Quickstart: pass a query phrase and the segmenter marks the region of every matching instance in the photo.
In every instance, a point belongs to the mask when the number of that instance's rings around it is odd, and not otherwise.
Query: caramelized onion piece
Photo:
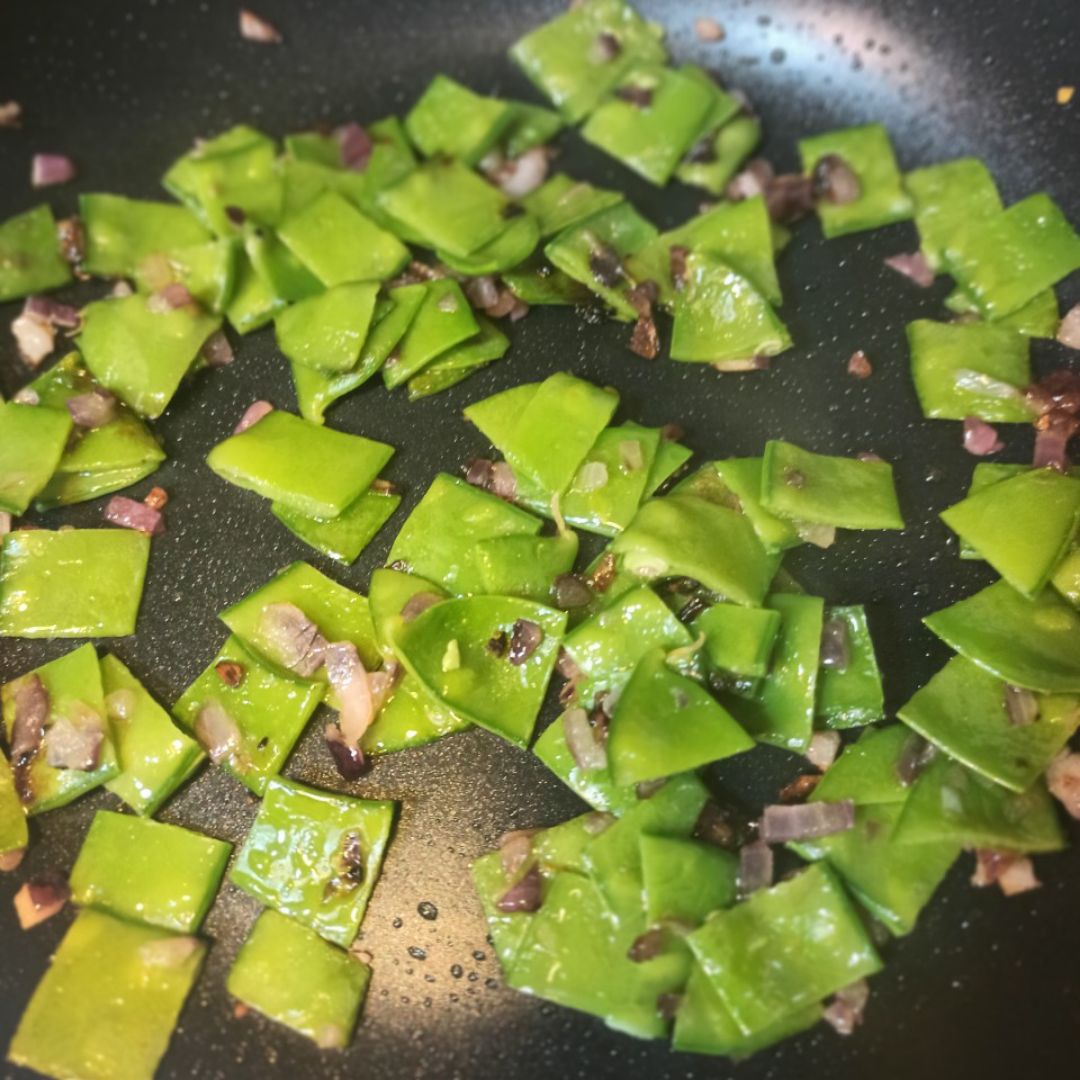
[[[1080,820],[1080,753],[1064,751],[1051,763],[1046,775],[1048,789],[1052,795],[1060,801],[1068,813],[1074,818]]]
[[[870,992],[867,981],[862,979],[837,992],[825,1010],[823,1017],[837,1033],[843,1036],[851,1035],[861,1023]]]
[[[774,858],[772,850],[763,840],[757,840],[742,847],[739,852],[739,865],[737,875],[737,892],[740,897],[745,898],[757,890],[770,887],[773,883],[774,869]]]
[[[850,830],[854,825],[854,804],[851,799],[834,802],[818,802],[790,805],[773,805],[765,807],[760,828],[761,839],[770,844],[784,843],[822,837]]]
[[[496,909],[504,913],[535,912],[540,908],[542,900],[542,879],[538,866],[534,865],[495,902]]]
[[[15,895],[14,904],[20,927],[24,930],[28,930],[42,923],[57,914],[66,904],[71,895],[67,883],[58,878],[50,878],[25,883]]]
[[[279,663],[293,672],[306,678],[312,677],[322,664],[327,643],[312,620],[299,607],[287,602],[280,602],[265,606],[260,614],[258,622],[259,635]]]
[[[151,536],[158,535],[164,532],[164,517],[160,511],[142,502],[117,494],[111,498],[104,510],[104,518],[110,523],[144,533]]]
[[[1004,448],[1004,444],[999,438],[995,428],[978,417],[968,416],[963,420],[963,439],[964,449],[976,456],[983,456],[1000,451]]]
[[[889,257],[883,261],[886,266],[909,279],[921,288],[929,288],[934,284],[935,274],[922,252],[904,253]]]
[[[277,44],[283,42],[283,35],[273,24],[246,8],[241,8],[239,15],[239,28],[241,36],[247,40],[264,44]]]

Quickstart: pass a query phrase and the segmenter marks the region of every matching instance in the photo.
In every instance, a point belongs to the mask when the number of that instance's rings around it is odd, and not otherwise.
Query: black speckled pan
[[[845,1080],[987,1080],[1074,1075],[1080,1018],[1080,854],[1039,859],[1043,889],[1014,900],[969,886],[970,857],[962,858],[910,937],[889,946],[862,1031],[844,1041],[822,1026],[736,1067],[616,1035],[598,1022],[503,989],[466,870],[505,828],[553,824],[576,812],[575,799],[531,757],[478,730],[382,761],[351,792],[401,800],[400,822],[362,932],[376,969],[362,1025],[349,1052],[334,1056],[255,1016],[235,1021],[223,982],[257,907],[226,884],[205,927],[215,944],[161,1069],[164,1077],[230,1078],[278,1076],[565,1078],[714,1077]],[[721,377],[707,367],[642,361],[624,348],[625,326],[585,324],[567,310],[539,310],[514,329],[510,356],[449,392],[413,405],[373,384],[336,406],[329,422],[397,445],[389,476],[417,500],[438,469],[453,470],[483,442],[460,418],[468,401],[563,368],[621,391],[624,415],[652,424],[679,420],[700,457],[758,453],[767,437],[783,437],[824,452],[875,451],[894,462],[910,526],[904,534],[845,534],[829,553],[798,552],[789,562],[808,587],[834,601],[867,601],[894,707],[945,660],[945,649],[920,627],[920,617],[990,580],[986,567],[958,561],[936,513],[964,491],[974,461],[960,449],[959,424],[921,422],[908,371],[903,326],[918,315],[942,316],[946,282],[923,292],[882,266],[882,257],[916,247],[909,224],[825,244],[814,221],[805,223],[780,264],[787,318],[798,346],[763,374]],[[233,0],[13,0],[0,6],[0,97],[24,103],[24,130],[0,133],[0,218],[30,206],[29,158],[36,149],[70,153],[80,165],[78,183],[54,191],[54,206],[70,212],[79,189],[157,197],[163,168],[195,138],[244,120],[279,135],[317,123],[403,112],[437,70],[489,92],[529,93],[505,57],[508,44],[561,5],[484,0],[260,0],[258,10],[284,30],[285,45],[267,48],[240,40]],[[767,123],[766,155],[792,168],[798,136],[852,123],[884,120],[906,168],[970,152],[986,159],[1008,201],[1045,188],[1080,222],[1080,102],[1055,104],[1057,86],[1080,82],[1080,10],[1074,0],[692,0],[643,0],[641,7],[667,27],[674,56],[712,66],[756,101]],[[169,705],[204,666],[226,634],[215,614],[294,559],[307,559],[361,591],[403,517],[402,511],[353,568],[329,565],[278,525],[263,501],[224,485],[203,466],[203,458],[256,396],[293,408],[291,381],[268,330],[244,340],[233,367],[197,377],[158,425],[170,459],[152,481],[169,489],[168,534],[156,542],[137,637],[114,643],[117,654]],[[0,1050],[69,921],[69,912],[26,935],[17,930],[10,898],[25,874],[70,866],[94,810],[114,802],[101,792],[32,823],[32,848],[21,872],[0,879]],[[168,805],[161,817],[240,843],[256,804],[234,781],[209,769]],[[654,191],[571,135],[560,164],[569,172],[625,189],[643,212],[667,226],[692,213],[698,197],[688,190]],[[718,778],[730,790],[759,799],[796,771],[788,756],[765,750]],[[342,788],[314,724],[286,771],[316,785]],[[71,646],[0,639],[0,678],[10,678]],[[10,395],[24,378],[6,330],[0,332],[0,390]],[[712,13],[728,30],[720,46],[696,41],[693,18]],[[873,357],[874,377],[859,383],[844,373],[854,348]],[[48,523],[96,524],[98,503],[55,514]],[[1009,431],[1008,459],[1027,459],[1031,434]],[[1060,363],[1065,352],[1042,342],[1034,350],[1041,371]],[[1065,287],[1064,305],[1080,299],[1076,280]]]

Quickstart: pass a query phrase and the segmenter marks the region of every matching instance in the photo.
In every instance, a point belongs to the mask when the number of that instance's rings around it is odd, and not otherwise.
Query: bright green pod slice
[[[504,229],[493,239],[467,256],[456,256],[447,251],[436,251],[437,259],[457,273],[472,276],[493,275],[518,266],[533,254],[541,238],[539,222],[531,214],[523,213],[511,219]]]
[[[479,314],[473,313],[479,329],[474,336],[450,348],[426,365],[418,374],[411,377],[407,383],[409,400],[413,401],[445,390],[463,380],[504,355],[509,348],[510,339],[497,328],[492,321]]]
[[[513,596],[549,605],[553,602],[554,582],[560,576],[571,572],[578,552],[578,538],[574,532],[563,535],[549,536],[515,535],[495,537],[480,541],[476,545],[475,560],[484,584],[484,592],[494,595]]]
[[[444,278],[429,283],[422,302],[401,338],[387,357],[381,369],[385,385],[390,389],[400,385],[419,373],[433,361],[454,347],[468,341],[478,333],[480,327],[471,307],[458,282],[452,278]]]
[[[993,484],[1005,479],[1011,478],[1029,470],[1030,466],[1025,465],[986,461],[981,461],[975,465],[967,493],[969,498]],[[958,553],[960,558],[971,560],[982,558],[978,552],[966,541],[961,536]]]
[[[442,737],[472,727],[471,722],[434,699],[412,675],[405,674],[397,684],[390,699],[379,712],[375,720],[364,733],[360,745],[365,754],[374,755],[391,753],[427,744]]]
[[[372,574],[369,586],[370,615],[376,642],[383,655],[393,655],[397,631],[405,624],[401,612],[415,595],[422,594],[441,600],[447,595],[438,585],[418,575],[397,569],[392,566],[376,569]]]
[[[29,834],[25,811],[16,788],[15,776],[6,756],[0,751],[0,856],[25,850],[29,841]]]
[[[183,284],[196,300],[210,311],[221,313],[230,305],[237,284],[242,251],[239,241],[234,239],[216,239],[197,245],[174,249],[166,253],[158,253],[146,256],[136,269],[134,279],[138,288],[145,292],[154,292],[174,283]]]
[[[844,665],[822,666],[818,678],[815,717],[829,728],[839,729],[869,725],[883,720],[885,713],[882,679],[864,608],[860,605],[829,606],[825,613],[825,627],[842,636],[846,645],[847,661]]]
[[[513,117],[512,109],[507,102],[477,94],[449,77],[438,73],[404,119],[405,130],[414,145],[427,157],[443,156],[460,159],[469,165],[475,165],[494,145]]]
[[[575,180],[564,173],[556,173],[537,189],[524,197],[520,202],[538,221],[542,237],[547,238],[557,234],[570,227],[623,201],[624,197],[621,192],[598,188],[586,181]]]
[[[1056,337],[1061,319],[1057,295],[1052,287],[1040,293],[1014,312],[995,321],[994,325],[1004,329],[1008,329],[1027,337],[1051,339]],[[977,304],[958,286],[945,298],[944,305],[949,311],[975,319],[983,319]]]
[[[48,205],[41,205],[0,223],[0,303],[59,287],[72,280],[71,268],[60,253],[56,223]]]
[[[278,346],[289,361],[329,373],[339,373],[352,369],[358,361],[372,322],[379,285],[371,283],[347,283],[330,288],[319,295],[299,301],[283,311],[275,318],[275,332]]]
[[[642,834],[639,839],[645,911],[650,924],[673,920],[694,924],[702,923],[713,911],[730,906],[736,897],[737,858],[729,852],[694,840]]]
[[[277,293],[254,268],[249,257],[244,252],[239,258],[233,294],[224,314],[235,331],[243,335],[250,333],[272,321],[275,314],[286,306],[288,301]]]
[[[263,230],[254,230],[245,237],[244,250],[256,274],[263,282],[273,296],[283,301],[296,302],[317,296],[325,290],[326,286],[279,238],[277,234]]]
[[[744,607],[736,604],[720,603],[709,606],[693,623],[694,631],[705,636],[704,649],[710,667],[721,674],[747,679],[763,678],[768,672],[774,647],[781,625],[781,616],[778,611],[767,608]]]
[[[728,184],[760,142],[762,137],[762,123],[756,116],[741,112],[717,128],[709,141],[703,142],[700,150],[694,153],[700,139],[692,147],[676,171],[676,178],[686,184],[702,188],[716,196],[722,195]]]
[[[562,117],[556,112],[533,104],[513,101],[509,103],[512,118],[500,134],[498,142],[507,157],[513,159],[520,156],[530,149],[549,143],[562,131],[564,124]]]
[[[0,510],[18,516],[25,513],[34,497],[45,488],[63,456],[72,427],[71,417],[66,410],[62,411],[39,404],[33,405],[8,402],[0,404]]]
[[[284,525],[305,543],[339,562],[350,564],[354,562],[400,505],[401,496],[395,493],[370,490],[365,492],[338,517],[325,519],[302,515],[280,503],[272,503],[271,510]]]

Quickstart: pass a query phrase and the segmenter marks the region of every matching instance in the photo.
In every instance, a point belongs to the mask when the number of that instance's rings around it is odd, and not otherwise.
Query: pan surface
[[[314,723],[285,771],[312,784],[402,801],[397,831],[362,932],[376,969],[362,1025],[346,1055],[327,1054],[256,1016],[234,1021],[223,980],[257,910],[248,896],[225,884],[205,928],[214,945],[162,1067],[162,1077],[362,1076],[376,1078],[690,1077],[1005,1080],[1074,1068],[1080,1019],[1080,860],[1075,851],[1037,863],[1044,888],[1014,900],[969,886],[970,856],[961,859],[909,938],[889,945],[885,973],[875,978],[866,1025],[846,1041],[822,1026],[736,1067],[628,1039],[587,1018],[504,989],[468,879],[468,864],[507,828],[555,824],[580,808],[537,760],[478,730],[382,761],[356,786],[338,780]],[[624,348],[625,326],[586,323],[567,310],[539,309],[515,328],[509,358],[445,393],[412,405],[372,383],[332,410],[330,424],[398,446],[387,475],[406,490],[406,505],[352,568],[327,563],[278,525],[262,500],[219,483],[201,461],[256,396],[294,408],[288,373],[267,330],[244,340],[233,367],[196,377],[157,425],[170,459],[149,482],[169,489],[168,534],[156,542],[137,636],[108,644],[169,705],[204,666],[226,634],[215,614],[294,559],[306,559],[362,592],[408,510],[440,469],[452,471],[486,445],[459,415],[467,402],[563,368],[622,392],[622,415],[651,424],[680,421],[699,459],[760,452],[765,439],[778,436],[827,453],[877,452],[894,463],[909,527],[903,534],[844,534],[829,553],[798,551],[788,564],[810,590],[836,602],[867,602],[893,709],[943,663],[947,650],[919,625],[919,618],[990,581],[986,566],[958,561],[935,514],[964,492],[974,461],[960,449],[959,424],[922,422],[909,378],[903,326],[916,316],[944,317],[945,280],[924,293],[882,266],[882,258],[917,246],[910,224],[824,244],[815,222],[805,222],[779,264],[795,349],[762,375],[718,377],[710,368],[640,360]],[[505,58],[506,46],[561,5],[494,0],[260,0],[257,10],[284,30],[285,45],[264,48],[239,39],[234,3],[186,0],[39,0],[0,5],[0,97],[24,104],[24,130],[0,133],[0,219],[32,205],[28,161],[35,150],[69,152],[79,163],[78,183],[54,190],[54,208],[70,213],[78,190],[160,198],[159,175],[192,140],[245,120],[277,136],[315,124],[404,112],[432,75],[441,70],[482,91],[535,97]],[[1054,0],[747,0],[641,0],[640,8],[668,28],[673,56],[706,64],[749,93],[766,120],[765,154],[785,170],[796,166],[794,141],[804,134],[876,119],[887,123],[905,168],[970,153],[986,160],[1008,202],[1045,188],[1080,223],[1080,103],[1056,105],[1056,87],[1080,81],[1080,7]],[[101,792],[33,822],[31,850],[21,872],[0,878],[0,1048],[4,1048],[70,917],[70,911],[25,935],[16,928],[10,897],[27,874],[70,867],[94,811],[115,801]],[[256,804],[234,781],[210,768],[167,805],[161,817],[240,843],[252,822]],[[650,189],[570,135],[559,165],[572,174],[624,189],[646,215],[667,227],[695,211],[694,192]],[[798,770],[789,755],[763,750],[717,774],[721,789],[760,802]],[[0,640],[0,679],[10,679],[73,645]],[[6,397],[25,381],[6,330],[0,337],[0,388]],[[692,20],[707,12],[728,30],[721,46],[696,41]],[[50,515],[49,524],[97,524],[100,502]],[[844,370],[856,347],[873,357],[874,377],[857,383]],[[1007,460],[1028,460],[1031,433],[1008,432]],[[1061,364],[1065,350],[1036,343],[1039,371]],[[1080,299],[1080,281],[1063,289],[1063,309]],[[30,1075],[0,1064],[2,1076]]]

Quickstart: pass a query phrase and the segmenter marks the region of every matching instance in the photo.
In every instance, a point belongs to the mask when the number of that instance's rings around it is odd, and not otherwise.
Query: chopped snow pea
[[[271,509],[275,516],[301,540],[329,557],[346,564],[353,564],[401,503],[401,496],[395,493],[370,490],[360,495],[342,514],[335,518],[323,519],[300,514],[282,503],[271,503]]]
[[[340,169],[342,165],[342,157],[340,143],[332,134],[325,134],[319,131],[305,131],[284,136],[282,143],[287,160],[308,162],[334,169]]]
[[[379,225],[384,223],[369,213],[363,204],[366,191],[365,177],[363,173],[343,169],[339,160],[324,163],[287,156],[279,162],[283,181],[282,221],[306,207],[326,191],[336,192],[361,209]],[[340,158],[340,149],[336,139],[329,137],[331,152],[336,158]]]
[[[1038,778],[1080,725],[1080,699],[1071,695],[1040,695],[1034,699],[1035,722],[1017,724],[1009,707],[1009,685],[962,656],[955,656],[897,712],[899,719],[966,766],[1016,792],[1026,791]]]
[[[323,938],[348,949],[357,935],[380,869],[392,828],[395,809],[394,802],[364,800],[319,790],[281,778],[270,781],[254,824],[230,874],[230,880],[268,907],[316,931]]]
[[[969,220],[952,234],[946,246],[945,259],[949,271],[987,319],[996,320],[1015,312],[1058,281],[1080,267],[1080,239],[1051,197],[1037,193],[989,218]]]
[[[646,495],[650,496],[655,494],[678,474],[693,455],[693,451],[667,436],[661,428],[661,438],[650,470],[646,488]]]
[[[1080,693],[1080,615],[1052,591],[1046,589],[1033,599],[1026,598],[1004,581],[999,581],[979,592],[925,618],[924,624],[953,649],[993,674],[1014,685],[1045,693]]]
[[[887,131],[881,124],[869,124],[831,132],[800,140],[798,144],[804,172],[810,175],[822,159],[830,155],[839,156],[854,171],[859,183],[859,197],[850,202],[838,204],[819,199],[817,210],[825,237],[832,238],[909,219],[913,211],[912,200],[906,192]]]
[[[191,935],[199,930],[217,892],[233,845],[174,825],[102,810],[96,813],[71,872],[70,882],[73,902],[133,922]]]
[[[722,597],[743,605],[760,606],[777,567],[777,559],[764,550],[748,520],[741,514],[693,495],[674,494],[650,500],[643,505],[629,526],[612,541],[610,551],[622,557],[623,569],[647,581],[665,577],[688,577]]]
[[[6,683],[0,690],[6,736],[10,746],[14,729],[16,695],[29,679],[37,676],[47,693],[49,709],[42,746],[25,767],[14,766],[17,791],[27,813],[34,815],[66,805],[82,794],[99,786],[118,774],[119,768],[107,721],[97,655],[92,645],[87,644],[43,665],[26,675]],[[52,739],[66,740],[73,727],[75,732],[96,731],[102,734],[96,765],[88,769],[53,767],[48,759]]]
[[[763,683],[760,695],[755,699],[738,698],[730,703],[734,716],[758,740],[799,752],[805,750],[812,735],[824,610],[821,598],[790,594],[772,594],[765,605],[781,614],[781,621],[770,670]]]
[[[882,728],[871,728],[860,734],[857,740],[847,745],[840,756],[821,778],[810,797],[816,801],[835,802],[850,798],[857,806],[904,803],[912,787],[904,783],[897,765],[915,736],[904,724],[892,723]]]
[[[722,706],[697,682],[668,668],[665,651],[658,649],[650,652],[639,662],[619,697],[611,718],[607,747],[615,783],[620,786],[650,781],[690,770],[753,748],[754,742]]]
[[[497,902],[513,883],[512,877],[504,872],[500,851],[493,851],[474,861],[471,868],[471,876],[486,919],[489,937],[500,965],[505,974],[519,950],[533,914],[525,912],[503,912],[497,906]]]
[[[789,332],[764,295],[746,278],[716,256],[702,252],[691,252],[686,258],[686,280],[682,291],[675,301],[670,355],[673,360],[719,364],[762,356],[774,356],[792,347]]]
[[[356,366],[371,325],[379,286],[373,283],[346,283],[331,288],[320,294],[295,303],[278,315],[275,320],[275,330],[278,346],[290,362],[331,374],[349,371]]]
[[[452,278],[444,278],[429,283],[422,302],[402,337],[386,359],[381,369],[385,385],[391,389],[407,381],[455,346],[467,341],[477,334],[480,328],[472,309],[458,282]]]
[[[69,413],[40,404],[32,405],[12,402],[0,403],[0,509],[16,516],[24,514],[33,498],[45,488],[55,471],[64,453],[73,425]]]
[[[131,486],[154,471],[154,467],[141,465],[120,469],[115,469],[99,472],[81,472],[71,473],[59,470],[34,501],[36,510],[44,511],[95,499],[103,495]]]
[[[101,661],[101,673],[106,706],[121,767],[120,773],[105,784],[106,788],[139,814],[152,816],[202,762],[204,755],[198,743],[180,730],[167,713],[150,695],[142,685],[115,656],[107,655]]]
[[[1080,480],[1049,469],[1034,469],[992,484],[942,512],[942,520],[1016,589],[1030,597],[1035,596],[1047,583],[1071,546],[1080,520]]]
[[[152,1080],[166,1049],[185,1000],[199,972],[206,948],[201,942],[152,927],[136,925],[100,912],[81,911],[62,941],[20,1021],[8,1053],[9,1061],[52,1077],[78,1077],[82,1080]]]
[[[498,329],[492,321],[475,312],[475,318],[479,329],[477,334],[441,354],[408,381],[408,394],[410,402],[445,390],[473,374],[481,368],[504,356],[510,344],[509,338]]]
[[[475,561],[484,585],[483,592],[495,595],[514,596],[549,605],[552,601],[553,583],[557,577],[571,572],[578,552],[577,535],[569,531],[566,535],[548,536],[514,535],[493,537],[476,542]]]
[[[133,278],[139,273],[146,258],[204,244],[211,239],[211,234],[185,206],[107,194],[84,194],[79,197],[79,214],[85,233],[85,252],[81,265],[87,273],[107,278],[122,277]]]
[[[563,173],[556,173],[537,189],[524,197],[521,201],[526,210],[538,220],[542,237],[548,238],[592,216],[625,201],[621,192],[598,188],[586,181],[578,181]]]
[[[891,465],[880,460],[865,460],[817,454],[780,440],[771,440],[766,444],[762,477],[762,504],[770,511],[797,520],[852,529],[904,529],[904,523],[898,504]]]
[[[477,94],[449,77],[440,74],[435,76],[404,120],[405,129],[413,144],[427,157],[443,156],[460,159],[469,165],[474,165],[489,152],[513,118],[513,111],[507,102]]]
[[[217,239],[199,245],[176,249],[167,253],[148,256],[138,267],[134,276],[137,286],[144,291],[155,291],[174,283],[183,284],[196,300],[212,311],[220,313],[228,307],[236,287],[242,246],[234,239]]]
[[[967,494],[969,498],[1001,480],[1011,478],[1029,470],[1030,466],[997,462],[981,461],[975,465]],[[958,554],[961,559],[981,559],[982,557],[964,538],[960,536]]]
[[[235,634],[225,642],[214,659],[173,706],[173,715],[184,728],[197,737],[200,733],[200,716],[204,710],[223,711],[228,719],[229,736],[209,749],[218,757],[217,763],[257,795],[261,796],[282,768],[323,696],[323,685],[280,674],[263,665]],[[238,685],[228,684],[217,669],[240,670]]]
[[[564,127],[563,118],[557,112],[530,103],[510,102],[511,119],[500,135],[499,143],[508,158],[517,158],[529,149],[549,143]]]
[[[401,613],[409,601],[418,594],[428,594],[443,600],[447,595],[438,585],[414,573],[405,572],[391,568],[379,568],[372,573],[369,586],[369,598],[370,614],[376,642],[383,654],[392,656],[396,632],[404,623]]]
[[[702,188],[717,196],[722,195],[729,182],[760,142],[762,135],[762,123],[756,116],[741,112],[717,128],[711,138],[711,144],[703,143],[709,137],[707,133],[693,144],[690,151],[676,170],[676,178],[686,184]],[[713,108],[727,108],[721,97]],[[695,150],[700,143],[701,149]]]
[[[570,124],[584,119],[619,81],[628,68],[637,64],[662,64],[666,58],[659,28],[647,22],[624,0],[588,0],[530,32],[512,46],[510,56],[532,82],[543,91]]]
[[[574,306],[587,305],[593,296],[585,286],[551,265],[541,251],[520,266],[501,274],[502,283],[518,298],[531,306]]]
[[[693,143],[714,105],[715,93],[710,80],[702,81],[692,68],[668,68],[658,65],[634,66],[620,79],[611,96],[597,106],[580,131],[584,139],[603,150],[652,183],[662,186],[670,179],[683,156]]]
[[[19,851],[25,850],[29,842],[29,835],[25,812],[16,789],[14,774],[6,756],[0,750],[0,856]]]
[[[361,748],[365,754],[375,755],[394,752],[426,744],[442,737],[472,727],[471,723],[434,699],[413,676],[405,674],[397,684],[390,699],[379,712],[374,723],[366,730],[361,741]]]
[[[146,296],[137,295],[96,301],[84,307],[82,327],[78,343],[88,369],[105,388],[113,392],[138,413],[156,419],[167,407],[184,377],[193,367],[205,342],[220,326],[220,319],[190,305],[174,309],[158,310]]]
[[[767,674],[781,623],[781,614],[774,609],[745,607],[729,603],[718,603],[707,608],[693,623],[694,632],[705,635],[704,650],[710,666],[720,673],[744,679],[759,679]]]
[[[321,294],[325,288],[324,283],[273,233],[261,230],[254,230],[245,238],[244,249],[254,270],[275,297],[291,302],[301,301]]]
[[[274,410],[244,432],[231,436],[213,448],[206,459],[209,467],[226,481],[269,498],[303,514],[324,518],[337,517],[370,487],[395,451],[390,445],[319,426],[287,412]]]
[[[137,531],[114,529],[70,529],[62,530],[21,530],[6,535],[0,548],[0,635],[28,638],[122,637],[134,633],[150,549],[150,537]]]
[[[226,985],[229,994],[248,1007],[314,1041],[322,1049],[343,1049],[349,1044],[371,977],[371,969],[356,957],[323,940],[317,933],[271,909],[261,913],[231,968]]]
[[[701,967],[731,1013],[740,1031],[748,1036],[774,1026],[783,1016],[807,1007],[838,990],[881,969],[882,964],[864,926],[834,875],[819,863],[788,880],[753,894],[749,899],[717,915],[687,939]]]
[[[511,440],[516,425],[524,410],[537,394],[542,383],[528,383],[515,386],[469,405],[464,410],[464,417],[476,426],[494,446],[501,449]]]
[[[514,268],[529,258],[535,250],[540,240],[540,227],[536,218],[527,213],[522,213],[510,220],[504,229],[493,239],[467,256],[456,256],[448,251],[436,251],[437,259],[457,273],[472,276],[490,275]]]
[[[225,312],[226,318],[238,333],[247,334],[270,322],[276,313],[287,305],[285,298],[278,295],[253,266],[248,256],[244,254],[240,257],[233,294]]]
[[[1040,293],[1033,299],[1011,314],[996,320],[994,325],[1033,338],[1055,338],[1061,319],[1057,297],[1054,289],[1050,288]],[[944,306],[955,314],[982,318],[976,303],[958,286],[945,299]]]
[[[989,422],[1030,422],[1033,415],[1025,400],[1024,389],[1031,381],[1028,339],[1014,331],[996,325],[939,323],[928,320],[918,320],[907,325],[907,334],[914,382],[924,416],[937,419],[963,419],[968,416],[977,416]]]
[[[738,860],[729,852],[694,840],[642,834],[639,841],[646,917],[651,924],[672,920],[695,924],[701,923],[715,910],[729,906],[735,900]]]
[[[402,664],[436,700],[463,717],[523,747],[528,744],[549,681],[566,626],[566,614],[521,598],[475,596],[466,598],[450,599],[435,604],[398,629],[393,639]],[[523,624],[539,634],[539,641],[522,656],[515,656],[514,649]]]
[[[837,624],[845,638],[848,658],[844,666],[822,666],[819,672],[815,715],[827,728],[840,729],[876,723],[884,719],[884,699],[881,675],[867,621],[865,608],[859,605],[827,607],[824,622]]]
[[[328,191],[283,222],[278,231],[279,238],[305,266],[328,287],[354,281],[384,280],[398,273],[409,261],[409,250],[392,234],[381,228],[339,194]]]
[[[0,303],[62,286],[72,280],[71,268],[60,253],[56,225],[51,209],[46,205],[42,205],[0,223]]]
[[[1080,607],[1080,548],[1074,547],[1065,557],[1059,565],[1052,577],[1051,582],[1055,590],[1075,607]]]

